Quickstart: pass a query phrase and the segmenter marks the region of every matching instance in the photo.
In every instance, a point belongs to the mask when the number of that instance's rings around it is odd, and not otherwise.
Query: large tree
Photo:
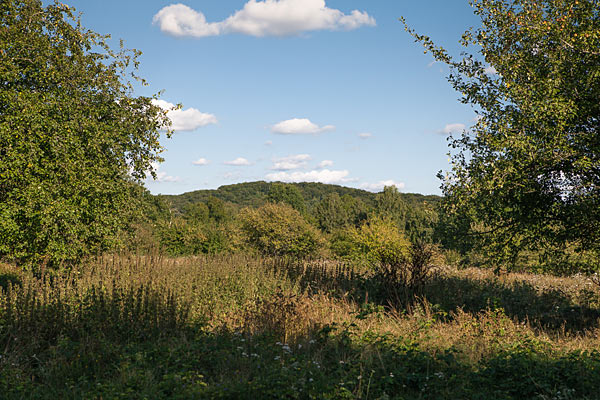
[[[46,7],[38,0],[2,0],[0,4],[0,256],[21,263],[54,263],[73,262],[90,253],[104,249],[111,245],[117,232],[125,225],[135,204],[131,197],[140,190],[136,186],[151,168],[151,163],[160,160],[159,130],[169,126],[165,113],[151,103],[152,98],[133,96],[138,51],[112,50],[107,43],[108,38],[83,28],[71,8],[57,2]]]
[[[583,249],[599,250],[600,239],[600,0],[472,0],[471,4],[476,14],[481,17],[481,26],[467,31],[461,41],[462,45],[475,50],[456,60],[429,38],[406,28],[434,57],[452,67],[448,82],[462,95],[461,102],[473,105],[478,115],[478,122],[460,137],[450,141],[453,148],[452,169],[443,179],[442,189],[446,197],[444,206],[447,216],[453,217],[457,227],[467,228],[499,260],[509,263],[524,248],[559,248],[568,243]]]

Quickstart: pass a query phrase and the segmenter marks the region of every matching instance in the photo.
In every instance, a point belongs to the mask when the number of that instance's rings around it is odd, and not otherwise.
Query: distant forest
[[[199,202],[206,202],[211,196],[237,207],[259,207],[268,202],[270,193],[273,185],[283,185],[279,182],[273,182],[257,181],[221,186],[217,189],[199,190],[176,195],[158,195],[157,197],[168,202],[177,213],[183,213],[188,205]],[[307,182],[284,184],[297,188],[302,196],[306,205],[310,209],[331,194],[335,193],[341,197],[347,195],[362,202],[369,207],[375,207],[377,194],[365,190],[330,184]],[[425,195],[414,193],[403,193],[398,193],[402,200],[412,207],[433,207],[443,198],[435,195]]]

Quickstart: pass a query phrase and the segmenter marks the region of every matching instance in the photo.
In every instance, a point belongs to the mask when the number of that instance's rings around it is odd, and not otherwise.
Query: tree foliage
[[[270,187],[269,193],[267,197],[269,202],[278,203],[284,203],[289,205],[302,214],[306,212],[306,208],[304,199],[298,187],[290,184],[278,183],[273,183]]]
[[[330,233],[342,228],[352,226],[358,226],[367,216],[367,209],[364,203],[358,198],[354,198],[347,194],[341,197],[337,193],[333,192],[324,197],[312,210],[313,215],[319,228],[325,232]]]
[[[473,0],[471,4],[483,23],[479,28],[467,30],[461,41],[463,46],[477,49],[471,54],[467,53],[460,59],[455,59],[428,37],[407,29],[435,58],[451,67],[449,81],[456,90],[462,94],[461,101],[473,106],[478,115],[477,123],[459,138],[450,138],[451,147],[458,150],[452,157],[452,171],[443,178],[444,206],[448,232],[463,233],[467,230],[499,260],[510,264],[522,249],[559,248],[569,243],[584,249],[598,250],[600,246],[600,61],[600,3],[596,0]]]
[[[107,43],[108,38],[83,28],[70,7],[57,2],[44,7],[40,0],[3,0],[0,4],[0,196],[0,257],[8,257],[20,263],[58,263],[76,261],[87,254],[109,247],[129,215],[135,208],[136,183],[145,177],[153,162],[160,160],[159,130],[169,126],[165,113],[151,103],[151,98],[133,96],[133,80],[139,51],[113,50]]]

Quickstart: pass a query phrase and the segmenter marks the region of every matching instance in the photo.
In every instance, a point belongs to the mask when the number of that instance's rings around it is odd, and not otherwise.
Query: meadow
[[[192,256],[175,258],[154,254],[127,254],[101,256],[65,273],[29,273],[5,263],[0,266],[0,397],[4,399],[191,399],[240,399],[594,399],[600,397],[600,288],[584,276],[563,277],[510,273],[498,276],[485,269],[451,267],[438,259],[425,284],[411,297],[391,296],[366,266],[357,261],[309,261],[241,255]]]

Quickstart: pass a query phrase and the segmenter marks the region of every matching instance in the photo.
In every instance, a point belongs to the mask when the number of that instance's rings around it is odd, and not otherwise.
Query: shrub
[[[379,282],[382,293],[388,300],[408,304],[420,293],[429,276],[432,258],[435,253],[435,249],[432,245],[419,241],[412,243],[408,240],[403,232],[389,219],[376,218],[351,231],[351,239],[355,245],[354,250],[359,252],[358,257],[365,257],[375,272],[375,277]]]
[[[350,239],[353,243],[355,256],[359,257],[366,257],[375,268],[379,268],[382,265],[396,265],[406,263],[409,257],[410,242],[390,219],[380,218],[373,218],[357,229],[350,229]]]
[[[241,227],[248,243],[264,255],[279,256],[290,256],[303,258],[315,255],[320,248],[322,240],[317,230],[308,223],[297,210],[288,205],[281,203],[277,204],[267,204],[257,209],[245,208],[240,214]]]

